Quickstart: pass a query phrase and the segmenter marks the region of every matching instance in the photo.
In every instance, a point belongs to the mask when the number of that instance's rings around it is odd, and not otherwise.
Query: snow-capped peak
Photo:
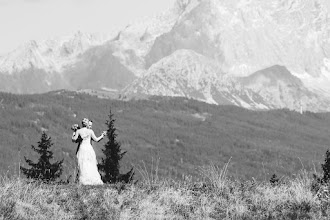
[[[0,73],[6,73],[11,74],[14,72],[19,72],[23,70],[31,68],[42,69],[48,72],[61,72],[65,66],[72,64],[76,61],[78,55],[83,53],[91,47],[103,44],[114,36],[114,34],[104,35],[106,34],[87,34],[79,31],[72,36],[50,39],[40,42],[30,41],[20,46],[16,49],[4,56],[0,57]]]

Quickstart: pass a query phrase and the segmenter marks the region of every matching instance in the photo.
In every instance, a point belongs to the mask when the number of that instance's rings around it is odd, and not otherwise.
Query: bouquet
[[[71,130],[74,131],[78,131],[76,130],[80,129],[79,125],[77,124],[75,124],[71,126]]]

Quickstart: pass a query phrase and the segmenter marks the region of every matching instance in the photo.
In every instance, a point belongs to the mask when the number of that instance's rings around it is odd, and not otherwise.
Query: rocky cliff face
[[[79,33],[70,40],[40,44],[32,41],[22,49],[15,51],[0,59],[1,90],[21,93],[40,92],[58,88],[81,89],[105,89],[117,91],[128,96],[162,95],[169,96],[184,96],[216,104],[234,104],[253,109],[285,108],[296,109],[302,108],[315,111],[329,110],[330,90],[330,22],[329,18],[330,3],[325,0],[222,0],[179,0],[172,9],[158,16],[129,25],[123,30],[106,38],[99,38]],[[37,85],[33,83],[35,78],[41,79]],[[20,83],[24,80],[31,83]]]
[[[172,65],[182,66],[179,58],[175,55],[177,51],[185,50],[189,53],[197,53],[217,66],[217,70],[212,70],[214,74],[210,78],[210,88],[204,95],[192,96],[190,92],[184,91],[178,92],[180,87],[176,87],[177,92],[167,91],[167,95],[183,95],[200,99],[212,103],[221,103],[224,97],[232,103],[251,108],[266,108],[287,107],[293,109],[300,109],[301,105],[304,109],[315,110],[329,110],[327,106],[330,94],[329,67],[329,21],[328,16],[329,2],[312,0],[302,1],[288,1],[272,0],[267,2],[258,0],[234,1],[202,0],[192,3],[194,7],[191,7],[180,16],[171,31],[157,37],[145,59],[148,76],[139,81],[139,89],[133,89],[129,91],[140,91],[144,89],[144,93],[156,94],[161,95],[165,93],[164,84],[156,83],[164,74],[162,66],[167,67],[168,59],[173,59]],[[167,75],[181,79],[180,70],[166,71]],[[230,92],[224,96],[223,88]],[[196,61],[196,66],[205,61]],[[199,79],[199,74],[190,72]],[[217,97],[222,97],[219,101],[215,101]],[[224,73],[219,76],[216,71]],[[217,80],[212,78],[215,74]],[[155,88],[158,84],[159,90]],[[196,87],[197,92],[201,90]]]
[[[329,100],[307,89],[299,78],[293,75],[283,66],[275,65],[265,69],[256,72],[248,76],[238,77],[234,77],[229,74],[222,71],[220,65],[213,60],[191,50],[178,50],[175,52],[151,66],[145,76],[136,80],[128,87],[124,91],[127,97],[133,94],[137,96],[145,94],[164,96],[182,96],[199,100],[214,104],[232,104],[252,109],[261,109],[286,108],[298,110],[301,108],[314,111],[318,109],[328,109]]]

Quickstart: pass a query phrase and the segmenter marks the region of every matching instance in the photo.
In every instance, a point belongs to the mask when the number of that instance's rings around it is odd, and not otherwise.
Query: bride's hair
[[[88,123],[88,124],[87,128],[91,129],[93,121],[91,119]]]
[[[82,125],[83,127],[87,127],[89,122],[90,121],[86,118],[85,117],[82,121]]]

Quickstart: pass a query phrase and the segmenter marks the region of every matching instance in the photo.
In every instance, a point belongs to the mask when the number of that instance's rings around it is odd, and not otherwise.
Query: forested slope
[[[175,98],[153,97],[148,100],[132,100],[127,102],[116,100],[102,99],[89,95],[75,92],[63,91],[56,91],[45,94],[31,95],[16,95],[5,93],[0,93],[0,171],[10,173],[17,172],[19,164],[24,162],[24,156],[31,158],[37,158],[29,145],[36,145],[40,139],[43,129],[51,136],[54,144],[55,160],[64,158],[65,170],[64,178],[74,173],[76,144],[71,142],[71,125],[80,122],[84,116],[94,121],[93,128],[97,136],[106,128],[105,121],[111,107],[114,116],[119,140],[127,152],[122,161],[122,171],[129,169],[133,164],[137,168],[145,163],[148,169],[159,160],[159,175],[174,178],[180,178],[184,175],[198,178],[198,167],[212,163],[221,166],[231,158],[229,165],[229,174],[244,179],[256,178],[261,179],[269,178],[273,173],[280,175],[289,175],[304,167],[308,169],[319,169],[319,163],[323,162],[324,154],[330,143],[330,113],[315,113],[307,112],[302,115],[286,109],[269,111],[252,111],[233,106],[218,106],[181,98]],[[102,155],[101,149],[105,141],[98,143],[94,143],[94,147],[99,159]]]

